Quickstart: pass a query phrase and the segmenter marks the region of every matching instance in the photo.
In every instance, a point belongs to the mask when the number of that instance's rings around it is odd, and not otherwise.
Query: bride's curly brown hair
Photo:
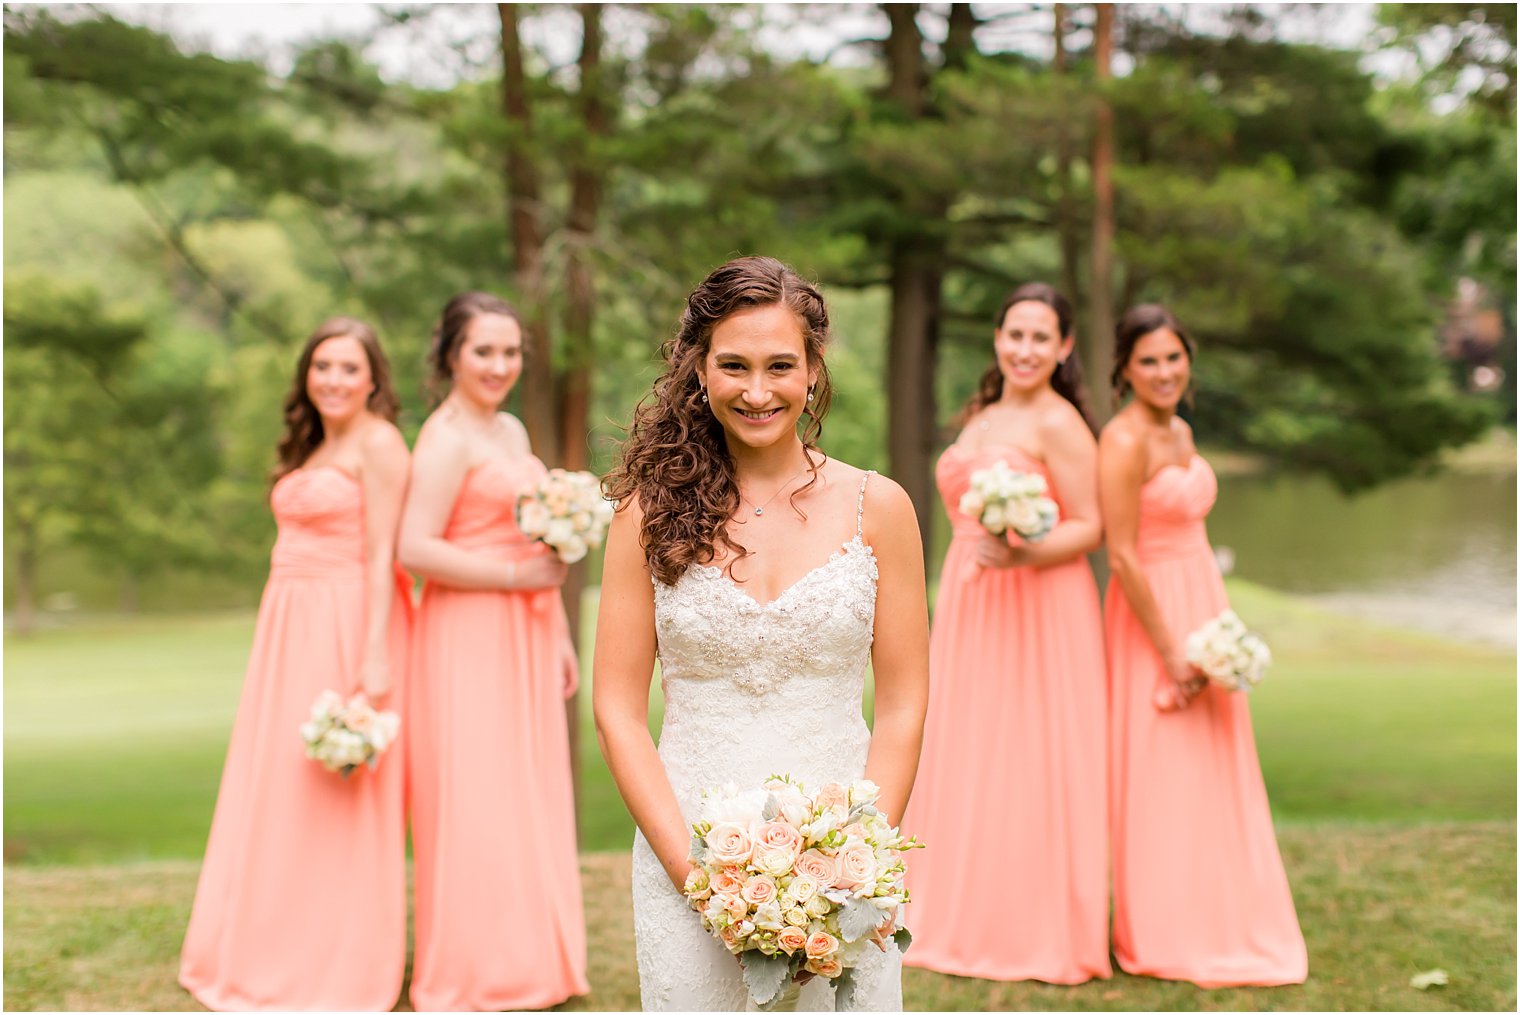
[[[641,543],[651,573],[664,584],[674,584],[691,564],[712,562],[720,542],[736,561],[749,554],[729,533],[728,522],[740,505],[739,489],[722,426],[703,401],[698,369],[708,357],[713,329],[733,313],[752,308],[784,304],[796,314],[801,326],[808,367],[818,371],[812,400],[804,404],[801,438],[811,473],[809,481],[790,496],[792,501],[816,482],[823,456],[816,446],[831,399],[831,386],[823,354],[830,335],[827,310],[820,292],[783,262],[769,257],[743,257],[718,267],[689,295],[675,335],[661,346],[666,369],[637,407],[618,464],[604,480],[605,493],[623,509],[636,494],[643,513]]]

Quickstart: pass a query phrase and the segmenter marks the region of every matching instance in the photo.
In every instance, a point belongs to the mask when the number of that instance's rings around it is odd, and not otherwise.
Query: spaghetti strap
[[[869,470],[863,475],[858,495],[857,516],[857,528],[856,539],[863,539],[863,522],[864,496],[867,482],[871,476],[875,474],[875,470]]]

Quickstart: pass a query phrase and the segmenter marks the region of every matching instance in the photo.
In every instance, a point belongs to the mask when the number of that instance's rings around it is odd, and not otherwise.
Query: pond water
[[[1224,475],[1208,525],[1211,540],[1234,574],[1269,587],[1302,596],[1332,610],[1457,638],[1505,647],[1516,646],[1516,473],[1512,471],[1458,472],[1400,480],[1352,497],[1343,496],[1323,477],[1286,474]],[[942,512],[935,512],[933,568],[944,558],[949,526]]]
[[[1508,473],[1451,473],[1400,480],[1353,497],[1342,496],[1326,478],[1289,475],[1222,476],[1219,497],[1208,523],[1212,543],[1234,554],[1234,573],[1269,587],[1310,596],[1335,609],[1511,647],[1515,644],[1516,578],[1516,474]]]

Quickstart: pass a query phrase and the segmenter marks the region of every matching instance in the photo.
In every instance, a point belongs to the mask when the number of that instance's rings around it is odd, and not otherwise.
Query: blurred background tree
[[[1201,343],[1195,422],[1202,440],[1359,489],[1421,469],[1514,411],[1514,7],[1502,5],[1391,5],[1380,13],[1380,36],[1361,51],[1287,40],[1255,6],[1220,5],[1207,31],[1159,6],[882,4],[869,31],[814,59],[777,42],[775,16],[794,32],[842,15],[825,7],[504,5],[480,23],[479,50],[496,56],[443,87],[387,79],[360,38],[314,40],[283,71],[199,52],[101,8],[27,6],[5,9],[7,593],[20,621],[48,570],[95,572],[80,588],[128,604],[251,602],[268,546],[267,477],[295,348],[323,317],[348,312],[375,322],[393,359],[409,435],[428,409],[421,364],[435,312],[453,291],[483,287],[516,300],[532,324],[531,372],[513,399],[549,462],[604,469],[690,287],[718,262],[740,253],[772,252],[826,285],[834,312],[836,406],[824,442],[833,453],[897,477],[932,521],[931,461],[988,357],[993,311],[1014,284],[1041,277],[1073,291],[1093,407],[1108,413],[1104,323],[1143,299],[1171,303]],[[380,31],[416,33],[439,8],[386,8]],[[1366,69],[1373,44],[1414,68],[1393,78]],[[1460,296],[1479,325],[1449,337]],[[179,592],[147,579],[172,566]]]

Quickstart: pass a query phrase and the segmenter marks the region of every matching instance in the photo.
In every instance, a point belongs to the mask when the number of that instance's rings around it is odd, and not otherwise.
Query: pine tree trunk
[[[1093,191],[1093,216],[1091,246],[1090,326],[1088,340],[1082,344],[1084,372],[1095,395],[1092,406],[1096,420],[1101,424],[1112,415],[1111,401],[1107,395],[1113,360],[1114,320],[1112,273],[1112,250],[1115,231],[1113,176],[1113,112],[1104,90],[1111,80],[1112,35],[1114,4],[1097,4],[1094,41],[1095,78],[1099,91],[1096,101],[1092,161]]]
[[[38,554],[36,527],[29,523],[19,523],[15,526],[17,550],[12,621],[12,629],[16,634],[25,635],[35,631],[37,618],[36,599]]]
[[[536,453],[546,462],[557,462],[560,456],[556,388],[550,349],[540,180],[535,148],[533,111],[529,100],[516,4],[502,3],[498,5],[503,58],[502,109],[510,130],[504,167],[515,288],[519,296],[524,324],[524,364],[519,383],[523,420]]]
[[[1085,306],[1080,284],[1080,243],[1072,171],[1073,156],[1067,84],[1067,58],[1065,45],[1066,13],[1064,4],[1054,4],[1054,51],[1053,70],[1060,87],[1060,101],[1063,114],[1059,119],[1057,138],[1057,160],[1060,191],[1057,208],[1057,226],[1062,265],[1063,290],[1075,307]],[[1101,336],[1080,336],[1078,342],[1107,341]],[[1095,398],[1102,398],[1102,384],[1092,392]],[[1089,378],[1089,387],[1094,382]]]

